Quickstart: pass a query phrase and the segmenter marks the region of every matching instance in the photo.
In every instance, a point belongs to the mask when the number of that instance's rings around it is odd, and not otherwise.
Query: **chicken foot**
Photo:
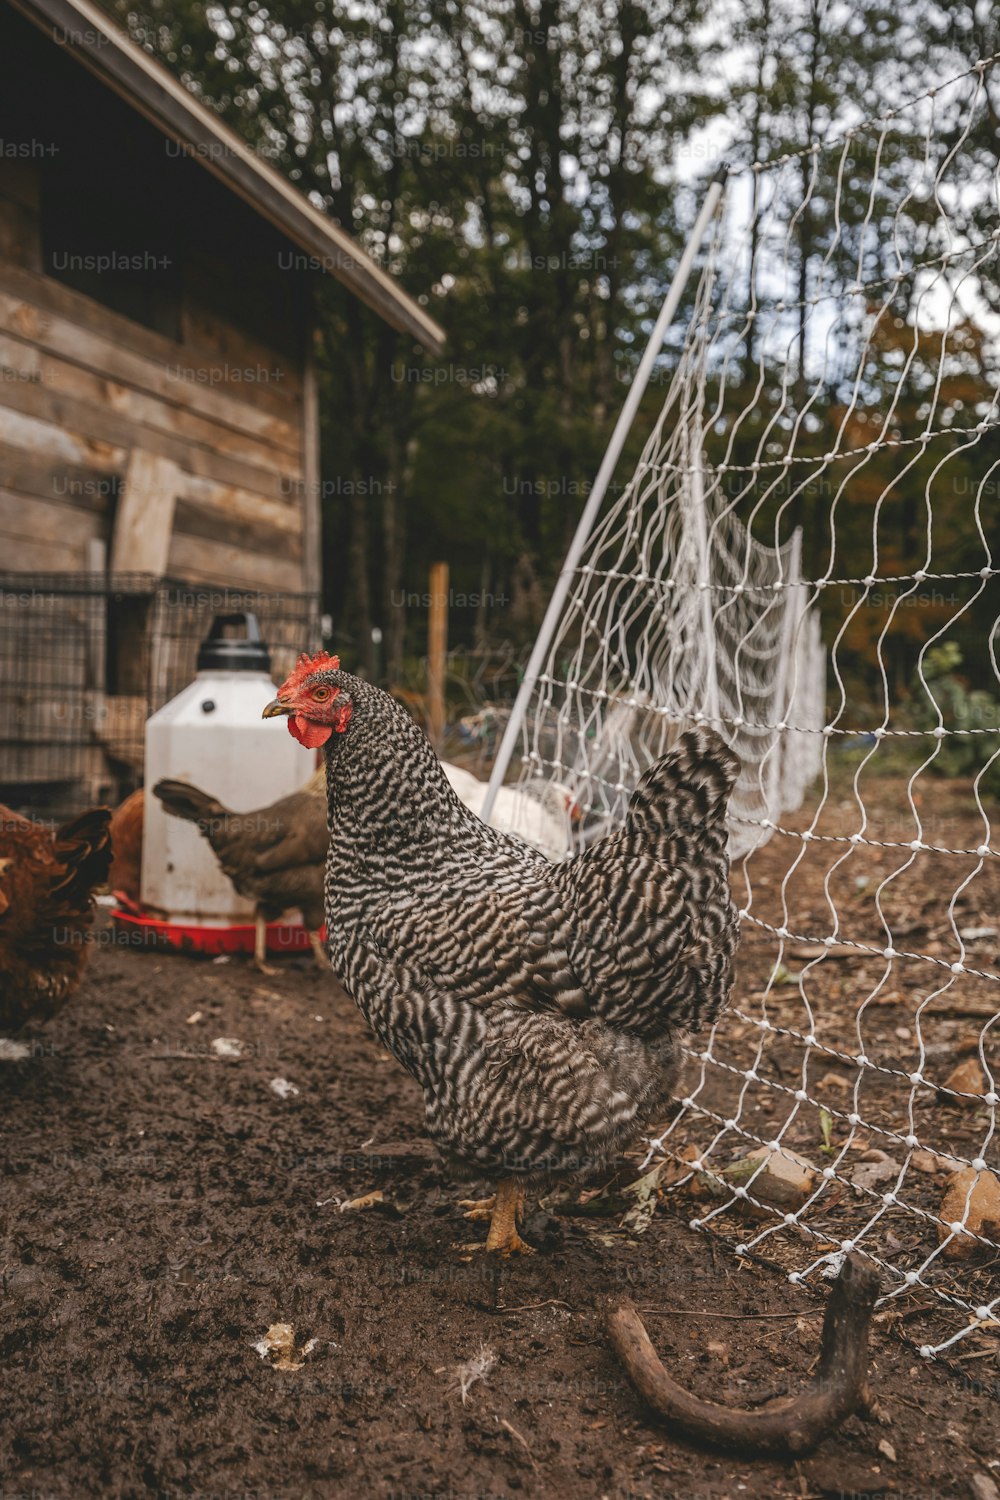
[[[520,1237],[517,1226],[523,1214],[525,1191],[516,1179],[506,1178],[499,1183],[495,1197],[495,1203],[485,1246],[487,1253],[498,1253],[505,1258],[513,1254],[533,1254],[535,1250]]]
[[[500,1182],[494,1197],[482,1200],[463,1200],[462,1205],[467,1209],[466,1216],[477,1220],[491,1220],[485,1246],[470,1246],[465,1248],[485,1249],[489,1253],[497,1253],[505,1259],[514,1254],[535,1254],[534,1248],[524,1241],[518,1231],[518,1224],[523,1214],[525,1191],[516,1178],[505,1178]]]

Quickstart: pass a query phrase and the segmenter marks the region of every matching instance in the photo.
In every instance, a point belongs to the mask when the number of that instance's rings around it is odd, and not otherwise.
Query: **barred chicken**
[[[537,780],[516,788],[501,786],[498,790],[489,821],[495,826],[524,840],[554,861],[563,857],[570,850],[572,823],[579,821],[579,811],[571,789],[558,783]],[[479,817],[484,804],[488,785],[464,768],[442,760],[442,767],[450,785],[463,803]]]
[[[723,741],[707,728],[690,730],[642,776],[622,827],[556,866],[528,845],[481,822],[454,794],[429,743],[409,715],[384,692],[340,669],[336,656],[301,659],[263,714],[287,716],[289,730],[306,748],[325,746],[330,838],[325,885],[327,932],[332,967],[380,1039],[423,1088],[428,1133],[446,1159],[464,1173],[498,1180],[495,1199],[473,1207],[472,1215],[491,1218],[485,1248],[505,1255],[531,1251],[518,1232],[526,1188],[602,1167],[615,1158],[666,1106],[681,1040],[717,1016],[729,997],[739,924],[729,891],[725,812],[740,765]]]
[[[255,963],[266,973],[266,924],[292,908],[300,910],[317,963],[328,966],[319,933],[324,921],[324,874],[328,841],[324,774],[321,767],[304,787],[264,808],[237,814],[200,789],[180,780],[162,779],[152,790],[169,814],[196,824],[215,854],[222,869],[238,892],[256,903]]]
[[[107,880],[111,857],[109,831],[110,809],[91,809],[54,832],[0,805],[0,1032],[16,1031],[28,1021],[43,1021],[60,1009],[79,985],[89,954],[88,932],[94,917],[93,891]]]

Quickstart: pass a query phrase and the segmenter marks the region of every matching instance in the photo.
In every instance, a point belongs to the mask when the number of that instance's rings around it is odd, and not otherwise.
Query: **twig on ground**
[[[572,1305],[561,1299],[552,1298],[534,1303],[511,1306],[504,1305],[496,1307],[493,1311],[504,1314],[517,1313],[532,1310],[536,1310],[550,1306],[559,1306],[571,1311],[577,1311]]]
[[[727,1313],[678,1308],[664,1308],[660,1309],[645,1308],[636,1310],[648,1316],[686,1316],[747,1322],[748,1314]],[[802,1311],[763,1313],[754,1315],[756,1321],[809,1318],[823,1316],[820,1309],[807,1309]]]
[[[627,1300],[611,1313],[608,1324],[612,1343],[631,1381],[653,1409],[672,1423],[686,1437],[721,1448],[757,1454],[797,1455],[810,1451],[848,1417],[871,1401],[866,1386],[868,1333],[879,1286],[878,1273],[867,1259],[854,1252],[847,1256],[832,1287],[824,1318],[818,1367],[813,1378],[798,1395],[779,1399],[758,1410],[735,1409],[702,1400],[673,1382],[656,1353],[634,1305]]]
[[[533,1469],[537,1472],[537,1464],[526,1440],[523,1436],[510,1422],[503,1418],[499,1418],[500,1425],[522,1446]]]

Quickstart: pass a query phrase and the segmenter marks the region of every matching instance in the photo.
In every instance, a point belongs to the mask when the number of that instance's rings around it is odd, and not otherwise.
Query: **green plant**
[[[1000,730],[1000,702],[985,690],[971,689],[960,674],[962,651],[955,641],[947,641],[931,648],[923,659],[922,670],[914,673],[912,709],[909,715],[910,727],[926,731],[936,729],[940,722],[947,732],[940,741],[940,747],[929,769],[941,775],[956,776],[977,772],[996,752],[998,743],[994,731]]]

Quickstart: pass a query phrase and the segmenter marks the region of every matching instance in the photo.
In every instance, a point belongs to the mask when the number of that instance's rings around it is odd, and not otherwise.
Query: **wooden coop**
[[[0,0],[0,796],[42,805],[45,786],[66,803],[117,789],[140,769],[143,720],[193,668],[197,639],[218,611],[254,607],[279,654],[316,638],[321,564],[318,394],[313,359],[315,282],[331,274],[395,328],[435,352],[444,338],[434,319],[339,229],[88,0]]]

